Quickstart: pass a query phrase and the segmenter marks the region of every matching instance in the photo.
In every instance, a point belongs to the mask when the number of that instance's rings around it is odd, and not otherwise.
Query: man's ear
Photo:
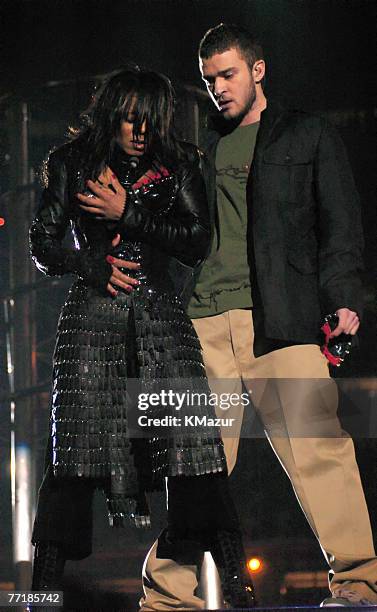
[[[254,82],[257,84],[261,83],[265,75],[265,64],[264,60],[260,59],[255,62],[252,71]]]

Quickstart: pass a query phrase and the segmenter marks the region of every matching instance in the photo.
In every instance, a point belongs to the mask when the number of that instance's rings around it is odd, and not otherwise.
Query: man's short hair
[[[207,59],[218,53],[222,53],[234,47],[238,49],[240,54],[247,63],[250,70],[252,70],[253,66],[257,60],[264,58],[262,48],[247,29],[234,24],[229,24],[222,23],[210,29],[206,32],[199,45],[199,57],[202,59]]]

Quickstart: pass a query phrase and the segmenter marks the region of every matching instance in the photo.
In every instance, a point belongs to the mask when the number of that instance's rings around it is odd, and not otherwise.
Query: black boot
[[[32,585],[32,590],[55,590],[59,589],[64,570],[65,560],[59,545],[50,541],[45,542],[41,542],[36,545],[34,559]]]
[[[32,583],[31,591],[56,591],[61,590],[61,580],[64,572],[65,558],[62,553],[61,547],[55,542],[48,541],[42,542],[36,544],[34,557]],[[45,606],[45,607],[29,605],[28,612],[44,612],[44,610],[57,610],[60,608]]]
[[[224,598],[226,603],[230,604],[232,608],[248,608],[256,606],[254,588],[246,566],[246,560],[241,535],[239,531],[218,531],[211,547],[211,552],[220,574]]]

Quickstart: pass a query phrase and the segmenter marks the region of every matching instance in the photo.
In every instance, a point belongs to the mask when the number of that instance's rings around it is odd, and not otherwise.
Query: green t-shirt
[[[216,187],[218,218],[219,222],[214,234],[210,255],[204,264],[193,296],[190,302],[188,311],[190,318],[199,318],[218,314],[236,308],[250,308],[252,304],[250,284],[250,271],[247,259],[247,216],[246,185],[254,151],[259,122],[240,127],[219,140],[216,152]]]

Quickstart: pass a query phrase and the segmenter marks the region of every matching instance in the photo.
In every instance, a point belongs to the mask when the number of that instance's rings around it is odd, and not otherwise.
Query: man
[[[203,165],[213,226],[212,249],[197,278],[189,309],[202,345],[208,379],[228,379],[233,391],[242,392],[242,384],[252,391],[252,399],[262,421],[272,447],[287,473],[300,503],[329,563],[331,596],[322,603],[323,607],[377,604],[377,564],[369,518],[351,439],[341,429],[337,416],[337,397],[334,383],[330,380],[327,363],[319,348],[319,327],[324,314],[336,313],[340,320],[332,335],[357,333],[359,323],[361,285],[359,277],[362,242],[358,199],[343,146],[335,130],[322,119],[296,111],[286,111],[266,100],[263,90],[265,66],[261,49],[245,29],[221,23],[206,33],[199,47],[200,69],[210,95],[221,116],[220,129],[210,134]],[[145,594],[141,610],[200,609],[205,604],[195,595],[197,567],[175,563],[154,544],[144,567]],[[234,407],[232,416],[237,416],[238,431],[223,432],[229,472],[234,468],[243,408]]]

